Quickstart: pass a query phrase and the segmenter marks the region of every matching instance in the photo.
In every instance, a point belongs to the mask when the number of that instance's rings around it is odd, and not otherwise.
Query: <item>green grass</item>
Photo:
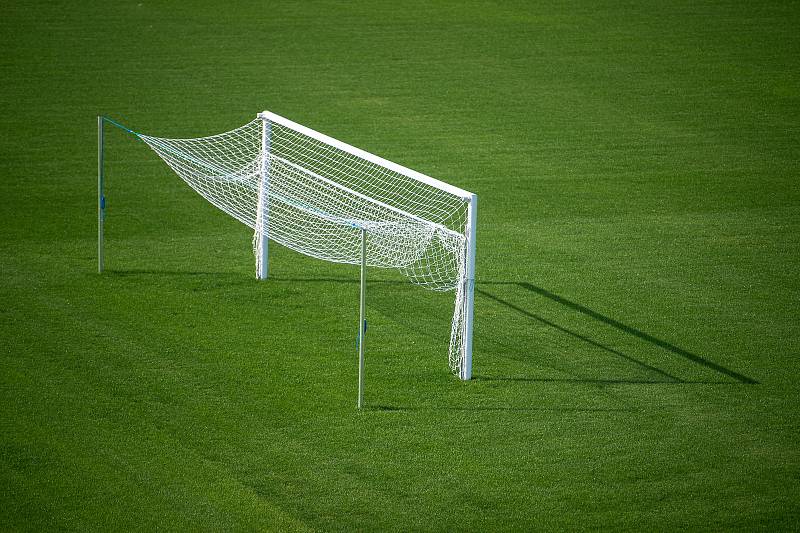
[[[795,3],[697,2],[508,3],[470,2],[254,2],[226,8],[221,2],[13,2],[0,8],[0,274],[0,529],[365,530],[796,529],[800,523],[800,319],[800,10]],[[462,383],[447,372],[446,354],[453,295],[423,291],[389,272],[369,271],[366,411],[355,411],[358,268],[318,262],[274,245],[269,282],[255,282],[249,230],[191,193],[147,147],[116,129],[107,133],[107,273],[96,274],[95,117],[104,113],[153,135],[185,137],[231,130],[265,108],[480,195],[474,381]]]

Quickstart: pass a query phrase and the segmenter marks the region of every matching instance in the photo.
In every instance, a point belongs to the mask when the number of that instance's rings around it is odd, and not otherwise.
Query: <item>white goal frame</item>
[[[257,115],[262,125],[258,195],[256,211],[257,231],[255,242],[257,279],[268,279],[269,266],[268,261],[269,238],[270,146],[272,124],[287,128],[346,153],[461,199],[467,205],[463,233],[454,231],[435,222],[427,220],[396,207],[348,189],[349,193],[401,215],[434,225],[444,232],[464,237],[463,272],[455,291],[463,291],[462,323],[453,332],[458,332],[461,356],[457,374],[461,380],[470,380],[472,376],[475,266],[476,244],[477,195],[355,147],[285,118],[270,111],[265,111]],[[98,116],[98,272],[104,271],[104,235],[105,209],[104,178],[104,126],[107,122],[143,140],[156,139],[133,131],[105,116]],[[366,328],[364,317],[365,274],[367,230],[359,226],[362,235],[360,320],[359,327],[359,407],[361,406],[363,393],[363,341]],[[316,178],[333,185],[340,186],[330,179],[314,174]]]
[[[475,259],[476,251],[477,195],[348,144],[269,111],[263,111],[257,115],[263,121],[263,142],[262,181],[259,193],[259,210],[258,217],[263,220],[268,214],[268,196],[269,178],[268,161],[270,132],[272,123],[288,127],[310,137],[348,153],[461,198],[467,203],[466,249],[465,268],[465,310],[463,339],[464,343],[463,350],[464,355],[458,376],[463,380],[470,380],[472,376],[472,347],[474,312]],[[260,259],[257,275],[259,279],[266,279],[268,274],[268,236],[266,228],[258,237],[258,248]],[[403,213],[413,218],[418,218],[410,214]],[[400,211],[390,206],[386,206],[394,210]]]

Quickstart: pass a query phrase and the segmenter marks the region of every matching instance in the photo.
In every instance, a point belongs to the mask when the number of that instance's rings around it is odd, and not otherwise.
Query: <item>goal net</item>
[[[368,266],[398,269],[413,283],[435,291],[455,291],[455,302],[449,349],[449,367],[464,380],[471,377],[472,310],[473,302],[476,202],[475,195],[346,144],[269,112],[263,112],[256,119],[232,131],[208,137],[185,139],[162,138],[136,133],[190,186],[215,206],[254,229],[253,243],[258,277],[266,278],[268,243],[270,239],[305,255],[333,262],[361,264],[361,229],[367,234],[366,262]]]

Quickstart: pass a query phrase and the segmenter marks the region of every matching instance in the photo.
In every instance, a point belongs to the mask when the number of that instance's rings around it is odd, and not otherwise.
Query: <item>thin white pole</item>
[[[460,379],[465,380],[470,380],[472,375],[472,352],[474,305],[475,265],[476,245],[477,198],[477,197],[474,193],[469,200],[466,233],[468,238],[467,248],[465,285],[464,336],[464,356],[460,371]]]
[[[268,245],[269,241],[268,232],[269,202],[269,161],[270,137],[271,131],[270,122],[267,118],[262,117],[263,122],[262,143],[262,162],[261,166],[262,176],[259,193],[258,206],[258,217],[260,221],[259,228],[258,243],[257,278],[261,280],[267,279],[269,267],[268,262]]]
[[[98,195],[98,272],[102,273],[104,269],[104,228],[105,208],[104,185],[104,117],[97,116],[98,134]]]
[[[359,325],[358,346],[359,362],[358,385],[358,399],[357,406],[360,410],[363,404],[364,382],[364,341],[366,328],[365,313],[366,268],[366,230],[362,227],[361,232],[362,243],[361,248],[361,265],[360,288],[360,304]]]

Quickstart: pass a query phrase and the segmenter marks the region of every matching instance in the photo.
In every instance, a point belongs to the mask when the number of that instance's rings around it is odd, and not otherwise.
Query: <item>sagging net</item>
[[[466,230],[468,201],[414,177],[366,159],[347,150],[347,145],[336,146],[290,125],[259,118],[237,129],[214,136],[189,139],[170,139],[138,134],[185,182],[215,206],[254,229],[253,246],[258,263],[261,234],[302,254],[333,262],[361,264],[361,228],[367,231],[366,263],[370,266],[399,269],[414,283],[436,291],[456,290],[456,298],[449,349],[449,367],[457,374],[461,366],[464,350]]]

